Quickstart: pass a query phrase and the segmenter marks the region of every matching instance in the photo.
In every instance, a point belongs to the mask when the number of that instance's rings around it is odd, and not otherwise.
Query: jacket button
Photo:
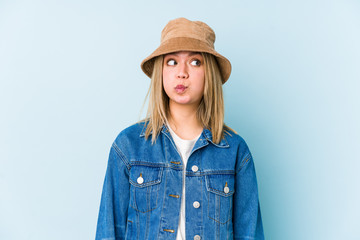
[[[225,193],[229,193],[229,187],[225,186],[227,187],[224,187],[224,191]]]
[[[137,178],[137,182],[138,184],[142,184],[144,181],[144,180],[141,176]]]
[[[195,235],[194,238],[194,240],[200,240],[202,238],[198,235]]]
[[[200,203],[198,201],[194,201],[196,202],[193,202],[193,207],[195,208],[199,208],[200,207]]]
[[[192,167],[192,171],[195,172],[199,171],[198,170],[198,166],[194,165]]]

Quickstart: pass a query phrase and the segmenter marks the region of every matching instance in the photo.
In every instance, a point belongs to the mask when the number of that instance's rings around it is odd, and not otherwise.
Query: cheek
[[[205,79],[204,72],[199,72],[196,77],[197,81],[196,82],[196,86],[199,91],[203,91],[205,84]]]
[[[169,73],[165,71],[163,71],[163,80],[162,84],[165,91],[168,96],[169,94],[169,93],[170,87],[171,89],[169,78],[170,80],[169,75]]]

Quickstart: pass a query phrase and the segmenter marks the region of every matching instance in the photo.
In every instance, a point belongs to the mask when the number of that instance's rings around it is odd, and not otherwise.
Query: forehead
[[[163,55],[166,57],[167,56],[173,56],[184,57],[188,57],[196,55],[200,55],[201,57],[201,53],[200,52],[188,51],[177,51],[179,52],[174,52]]]

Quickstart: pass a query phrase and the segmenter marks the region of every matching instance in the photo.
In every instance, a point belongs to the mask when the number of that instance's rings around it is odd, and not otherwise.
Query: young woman
[[[142,70],[152,79],[149,90],[149,104],[147,118],[121,131],[113,143],[110,152],[101,200],[96,236],[96,240],[125,239],[131,240],[140,239],[176,239],[213,240],[236,239],[240,240],[264,239],[254,164],[252,156],[246,143],[236,132],[224,124],[224,108],[222,86],[229,78],[231,70],[230,62],[214,50],[215,32],[203,22],[179,18],[169,22],[162,31],[160,46],[141,63]]]

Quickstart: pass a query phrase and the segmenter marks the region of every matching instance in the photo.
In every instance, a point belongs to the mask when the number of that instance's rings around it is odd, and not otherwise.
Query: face
[[[168,54],[164,56],[163,71],[163,86],[166,93],[169,98],[170,104],[174,104],[189,105],[198,106],[200,102],[203,95],[205,81],[204,60],[201,54],[196,52],[183,51]]]

